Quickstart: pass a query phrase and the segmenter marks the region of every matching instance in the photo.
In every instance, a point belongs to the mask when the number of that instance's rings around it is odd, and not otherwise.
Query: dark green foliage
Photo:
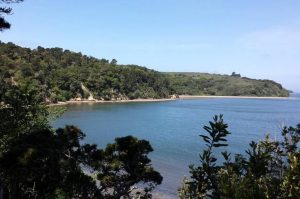
[[[40,104],[41,100],[36,96],[37,90],[31,89],[26,85],[21,88],[17,86],[9,84],[2,79],[0,79],[0,113],[1,117],[0,130],[0,149],[5,150],[6,145],[9,140],[13,138],[22,134],[27,134],[32,130],[44,128],[48,128],[48,118],[47,120],[48,113],[43,105]]]
[[[208,136],[204,135],[200,135],[206,143],[207,149],[203,151],[200,155],[200,161],[201,165],[195,168],[192,164],[190,167],[192,181],[189,182],[189,189],[191,190],[188,197],[195,198],[201,195],[201,197],[207,195],[207,197],[212,196],[219,195],[218,191],[217,178],[215,174],[219,168],[216,164],[217,158],[212,154],[214,149],[223,146],[227,146],[226,141],[227,141],[225,137],[230,133],[227,130],[228,125],[223,122],[223,115],[213,117],[213,122],[209,122],[209,126],[204,126],[204,130],[209,134]]]
[[[92,94],[94,98],[101,100],[134,99],[139,98],[168,98],[170,94],[169,82],[163,74],[143,67],[132,65],[117,65],[117,61],[114,59],[110,62],[104,59],[101,60],[59,48],[46,48],[39,47],[33,50],[17,46],[12,43],[0,43],[0,75],[15,82],[20,85],[27,84],[38,89],[40,94],[45,102],[51,102],[64,101],[79,97],[82,98],[87,98]],[[82,85],[86,87],[88,91],[83,89]]]
[[[12,13],[12,9],[8,7],[2,6],[0,8],[0,31],[3,31],[5,29],[9,29],[11,25],[10,24],[10,23],[5,20],[3,15],[8,15]],[[17,3],[21,2],[24,0],[0,0],[0,4],[6,3],[4,4]]]
[[[84,147],[80,145],[79,141],[83,139],[83,135],[80,130],[72,126],[68,126],[64,129],[59,129],[54,133],[49,129],[34,131],[29,134],[19,136],[10,142],[7,151],[0,156],[0,167],[1,169],[0,176],[10,198],[53,198],[58,190],[67,198],[95,198],[95,196],[100,195],[100,191],[97,189],[95,181],[89,176],[84,174],[81,168],[81,164],[86,164],[81,154],[84,153]]]
[[[110,189],[112,193],[108,198],[120,198],[120,196],[127,198],[133,198],[131,191],[132,187],[137,187],[137,182],[143,183],[144,190],[143,194],[149,197],[150,192],[152,191],[154,187],[162,182],[162,176],[156,171],[152,168],[150,163],[151,161],[146,155],[153,150],[151,146],[148,141],[143,140],[139,140],[131,136],[120,138],[116,138],[114,144],[109,144],[106,148],[104,152],[104,162],[108,162],[105,164],[100,164],[99,172],[98,176],[97,176],[101,183],[101,187],[108,193]]]
[[[220,153],[221,155],[215,156],[212,154],[213,148],[227,146],[225,137],[229,134],[227,131],[227,125],[223,123],[222,117],[216,117],[213,122],[210,122],[210,126],[203,127],[208,133],[208,135],[201,135],[207,147],[200,155],[200,166],[196,167],[192,166],[190,171],[191,173],[191,179],[186,179],[179,191],[179,197],[189,199],[196,198],[233,199],[279,198],[299,198],[300,194],[300,151],[298,147],[300,136],[300,124],[295,128],[291,127],[282,129],[282,141],[273,141],[268,136],[263,140],[257,143],[251,141],[250,146],[245,155],[237,154],[234,156],[234,160],[231,160],[231,154],[225,151]],[[222,163],[219,159],[222,154],[225,161]]]
[[[73,126],[68,126],[54,130],[48,124],[49,118],[49,114],[46,107],[40,104],[40,98],[33,94],[37,93],[27,87],[22,87],[10,84],[3,79],[0,89],[1,104],[0,111],[1,114],[0,133],[0,193],[4,191],[4,198],[82,198],[86,199],[93,198],[126,198],[138,195],[147,197],[151,197],[150,193],[156,185],[160,184],[162,180],[161,175],[151,167],[151,161],[147,155],[153,150],[149,142],[144,140],[139,140],[131,136],[121,138],[117,138],[115,143],[108,145],[104,150],[100,149],[95,145],[83,144],[84,135],[81,130]],[[61,110],[52,110],[51,118],[59,114]],[[138,191],[133,192],[135,185]]]
[[[52,121],[60,117],[67,109],[67,107],[65,106],[49,106],[47,107],[48,115],[48,120],[51,121]]]
[[[6,152],[1,153],[0,158],[0,178],[10,198],[110,198],[133,197],[136,193],[132,192],[134,187],[145,190],[141,194],[151,197],[150,193],[162,180],[161,175],[151,167],[150,160],[146,155],[152,151],[151,145],[147,141],[138,139],[130,136],[122,138],[117,138],[115,143],[108,145],[105,150],[97,149],[97,145],[81,144],[80,141],[84,139],[84,134],[77,128],[73,126],[67,126],[63,129],[58,129],[54,132],[48,129],[35,131],[28,134],[19,136],[11,141],[8,146]],[[144,186],[138,186],[141,182]],[[98,179],[99,186],[96,185]]]
[[[166,73],[170,82],[171,86],[174,90],[174,92],[180,95],[206,95],[229,96],[277,96],[284,97],[289,96],[289,92],[285,89],[279,84],[273,81],[267,80],[256,80],[243,77],[242,78],[236,74],[230,75],[223,75],[200,73]]]

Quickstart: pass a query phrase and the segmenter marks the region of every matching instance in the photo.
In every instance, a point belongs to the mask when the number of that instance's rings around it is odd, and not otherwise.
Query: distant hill
[[[170,81],[170,85],[174,90],[174,92],[178,94],[197,95],[206,95],[229,96],[275,96],[284,97],[289,96],[289,91],[283,88],[280,84],[270,80],[257,80],[243,77],[239,74],[232,73],[232,75],[225,75],[202,73],[193,73],[175,72],[173,73],[165,73]]]
[[[168,98],[174,94],[207,95],[240,95],[263,96],[288,96],[288,91],[282,88],[281,84],[268,80],[254,80],[247,78],[242,78],[238,75],[232,76],[197,73],[162,73],[139,66],[135,65],[118,65],[116,60],[99,59],[60,48],[48,48],[38,47],[35,49],[24,48],[16,45],[10,42],[6,43],[0,42],[0,81],[9,81],[15,84],[24,84],[38,89],[41,100],[48,102],[67,101],[65,100],[75,99],[79,100],[84,99],[117,100],[143,98]]]

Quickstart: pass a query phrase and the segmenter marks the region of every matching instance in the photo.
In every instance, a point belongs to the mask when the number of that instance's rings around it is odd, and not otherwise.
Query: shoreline
[[[178,98],[170,98],[154,99],[148,98],[150,99],[142,99],[122,100],[75,100],[71,100],[63,102],[60,101],[56,103],[52,103],[47,105],[48,106],[54,106],[78,104],[85,104],[104,103],[102,104],[109,103],[125,103],[144,102],[157,102],[172,101],[179,100],[198,99],[247,99],[293,99],[290,97],[269,97],[249,96],[217,96],[199,95],[179,95]]]
[[[58,106],[62,105],[79,104],[85,104],[104,103],[102,104],[109,103],[125,103],[142,102],[156,102],[173,101],[177,99],[169,98],[156,99],[152,99],[148,98],[150,99],[142,99],[124,100],[105,100],[107,101],[101,100],[81,100],[79,101],[75,100],[71,100],[63,102],[53,103],[46,105],[49,106]]]
[[[263,97],[262,95],[262,97],[258,96],[216,96],[200,95],[179,95],[179,98],[176,99],[199,99],[203,98],[201,99],[217,98],[221,98],[236,99],[292,99],[289,97],[266,97],[268,96]]]

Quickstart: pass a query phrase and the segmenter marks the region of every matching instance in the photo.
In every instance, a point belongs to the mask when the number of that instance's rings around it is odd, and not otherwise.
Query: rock
[[[169,97],[172,99],[178,99],[179,97],[179,95],[178,94],[174,94]]]

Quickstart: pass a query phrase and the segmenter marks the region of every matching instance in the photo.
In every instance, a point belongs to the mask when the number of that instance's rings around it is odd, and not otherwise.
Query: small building
[[[232,77],[236,77],[240,78],[241,76],[241,75],[234,72],[233,71],[231,75]]]

